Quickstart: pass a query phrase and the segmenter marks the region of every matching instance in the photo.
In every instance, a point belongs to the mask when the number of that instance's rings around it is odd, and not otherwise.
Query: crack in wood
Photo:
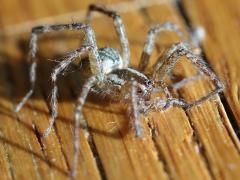
[[[174,178],[172,177],[170,169],[167,163],[166,159],[165,159],[160,147],[159,146],[156,140],[156,137],[158,133],[153,121],[151,120],[149,120],[148,124],[147,122],[148,127],[150,130],[151,134],[151,138],[157,154],[158,161],[160,161],[163,165],[163,169],[166,174],[168,179],[170,180]]]
[[[211,167],[211,165],[206,154],[206,152],[205,148],[201,142],[201,140],[195,127],[194,128],[194,124],[192,120],[191,119],[190,114],[189,112],[185,112],[186,115],[192,130],[193,130],[192,136],[192,140],[197,146],[199,150],[199,154],[200,154],[207,168],[211,178],[214,179],[215,179],[215,177],[213,171]]]
[[[239,141],[240,139],[240,129],[237,123],[237,121],[225,97],[226,96],[222,96],[221,98],[221,102],[223,105],[225,111],[227,115],[228,120],[229,119],[231,126],[235,133],[238,138]],[[223,117],[224,116],[219,104],[217,104],[217,106],[220,117]],[[230,137],[232,138],[232,136],[230,132],[229,131],[229,127],[227,127],[225,126],[228,132]],[[235,142],[236,141],[232,139],[234,144],[235,144],[236,148],[237,146]],[[223,123],[224,125],[226,124],[224,123]],[[238,147],[237,149],[239,149]]]
[[[173,4],[176,10],[178,10],[175,12],[179,12],[179,17],[180,15],[183,21],[184,19],[185,25],[185,27],[189,33],[190,32],[193,30],[192,24],[187,14],[187,13],[184,8],[183,4],[181,0],[175,0],[174,4]]]
[[[42,141],[41,133],[38,131],[36,126],[33,122],[32,125],[34,131],[39,144],[41,148],[41,149],[42,154],[43,152],[44,158],[49,166],[51,166],[51,163],[45,150],[46,148],[43,142]]]
[[[67,166],[68,171],[70,172],[71,168],[70,169],[70,165],[67,159],[67,156],[64,150],[63,144],[61,138],[61,136],[60,136],[57,128],[54,124],[55,133],[57,137],[57,138],[60,145],[62,155],[63,153],[64,160]]]
[[[95,143],[91,133],[89,131],[89,137],[87,138],[88,142],[89,145],[95,160],[100,174],[102,180],[106,180],[108,179],[103,165],[100,157]]]

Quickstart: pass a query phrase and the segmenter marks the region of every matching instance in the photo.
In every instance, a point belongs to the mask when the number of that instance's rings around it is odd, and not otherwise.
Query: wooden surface
[[[240,175],[240,158],[239,154],[240,146],[239,141],[232,127],[238,128],[237,121],[240,125],[239,106],[239,83],[240,76],[238,71],[240,54],[238,46],[240,42],[239,33],[239,2],[232,0],[228,1],[220,0],[184,0],[179,7],[166,0],[140,2],[136,1],[105,0],[100,2],[109,5],[120,12],[125,24],[131,50],[131,62],[134,67],[138,64],[146,35],[151,24],[169,21],[178,23],[187,34],[188,25],[194,26],[201,25],[206,29],[206,38],[203,43],[204,52],[210,65],[224,81],[227,87],[221,100],[218,96],[207,102],[186,112],[179,108],[172,108],[165,112],[153,112],[148,117],[142,118],[142,124],[144,131],[144,138],[136,139],[130,125],[125,106],[117,103],[109,103],[94,101],[90,98],[85,107],[84,114],[89,126],[93,142],[89,143],[83,135],[81,129],[81,150],[78,174],[78,179],[195,179],[238,179]],[[75,103],[78,87],[74,80],[80,74],[71,73],[59,81],[60,90],[59,97],[59,117],[53,131],[47,139],[41,139],[40,135],[48,125],[49,107],[50,72],[55,63],[48,60],[61,56],[66,52],[79,46],[79,33],[62,33],[47,35],[41,38],[38,56],[40,62],[38,87],[34,96],[18,114],[12,113],[13,107],[27,91],[29,85],[26,59],[31,27],[38,24],[43,24],[78,21],[82,21],[87,5],[96,1],[83,1],[75,0],[70,3],[66,0],[54,1],[45,1],[30,0],[22,2],[14,0],[1,0],[0,13],[0,154],[0,169],[1,179],[67,179],[73,155],[72,130]],[[93,25],[99,46],[108,45],[119,48],[119,44],[110,19],[98,15],[93,21]],[[190,102],[211,90],[212,84],[207,80],[203,79],[188,85],[179,91],[179,95]],[[178,40],[175,36],[165,32],[158,40],[157,49],[151,58],[152,64],[165,49]],[[176,68],[176,73],[181,73],[181,76],[191,76],[194,71],[191,65],[185,59]],[[187,15],[187,25],[185,19],[184,14]]]
[[[239,103],[240,97],[240,72],[239,70],[240,66],[239,57],[240,59],[239,44],[240,40],[239,31],[240,23],[239,19],[240,15],[240,1],[230,0],[231,1],[217,0],[212,0],[192,1],[184,0],[183,3],[187,13],[193,25],[199,25],[204,26],[208,36],[203,44],[204,49],[209,60],[209,63],[213,66],[215,70],[224,81],[226,86],[225,95],[227,105],[229,105],[231,110],[235,117],[236,122],[240,125],[240,107]],[[205,16],[206,13],[209,16]]]

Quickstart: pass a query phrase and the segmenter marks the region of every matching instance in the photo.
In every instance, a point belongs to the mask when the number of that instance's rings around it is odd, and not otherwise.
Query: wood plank
[[[36,0],[28,0],[23,4],[18,1],[14,1],[2,0],[0,8],[0,16],[5,18],[1,18],[1,28],[0,35],[8,35],[10,36],[25,32],[29,32],[33,26],[41,25],[49,23],[58,23],[67,22],[69,23],[73,21],[80,21],[84,20],[86,12],[88,5],[95,2],[96,4],[96,0],[83,1],[77,0],[73,0],[70,2],[64,0],[58,1],[52,1],[44,0],[40,3]],[[113,5],[119,0],[100,0],[102,1],[97,1],[97,3],[107,5]],[[121,1],[122,5],[131,0],[125,0]],[[18,11],[18,16],[13,15]]]
[[[238,169],[240,161],[239,152],[239,142],[236,138],[235,134],[231,127],[229,127],[229,121],[225,113],[222,105],[218,97],[213,101],[208,101],[200,106],[192,108],[191,110],[187,111],[187,115],[192,126],[194,131],[195,137],[201,145],[200,152],[205,159],[207,165],[211,174],[214,178],[219,179],[225,178],[234,179],[239,176],[239,169]],[[203,80],[199,82],[190,84],[188,85],[180,91],[182,97],[184,97],[188,101],[192,101],[204,95],[211,89],[208,82]],[[157,7],[153,7],[148,11],[153,22],[167,20],[159,13],[160,9]],[[182,74],[188,75],[192,74],[191,69],[188,63],[184,62],[177,68],[181,68],[178,71]],[[168,17],[179,21],[177,16],[172,13],[172,17]],[[175,12],[175,9],[171,8],[166,9],[170,12]],[[229,154],[230,150],[232,152]]]
[[[239,91],[240,87],[240,74],[239,70],[240,66],[239,57],[240,59],[239,48],[239,44],[240,40],[239,33],[239,28],[240,6],[239,1],[230,0],[232,1],[217,0],[209,1],[205,0],[187,1],[184,0],[183,3],[190,20],[194,27],[199,25],[205,28],[206,33],[206,37],[203,43],[204,50],[210,63],[214,69],[225,82],[226,89],[224,92],[227,102],[237,121],[238,125],[240,125],[240,107],[239,103],[240,95]]]
[[[62,0],[58,1],[54,0],[53,1],[43,0],[40,2],[37,0],[27,0],[23,2],[15,0],[10,1],[6,0],[1,0],[0,12],[2,23],[2,27],[4,27],[22,23],[24,23],[27,21],[31,21],[36,20],[40,18],[55,16],[62,14],[76,12],[74,11],[86,10],[89,4],[94,3],[96,3],[96,0],[81,1],[79,0],[72,0],[71,2]],[[98,3],[105,4],[112,4],[118,2],[118,0],[100,0],[102,1],[97,1]],[[16,14],[16,11],[18,15],[14,15]],[[127,1],[129,0],[124,0]],[[71,17],[74,18],[76,17]]]
[[[8,75],[9,69],[7,66],[6,62],[2,61],[1,66],[1,85],[5,88],[1,88],[1,109],[4,110],[1,114],[1,146],[4,152],[1,157],[5,162],[2,168],[5,168],[7,171],[1,173],[4,179],[12,179],[19,177],[24,179],[28,178],[33,179],[39,179],[39,174],[42,172],[40,171],[46,169],[42,165],[37,168],[35,162],[39,160],[42,161],[43,157],[41,153],[41,148],[38,143],[38,141],[30,127],[23,122],[18,121],[12,112],[13,107],[12,100],[13,100],[11,96],[13,91],[13,87]],[[36,151],[32,150],[32,146],[35,145]],[[4,178],[4,173],[7,173],[7,176]],[[47,175],[46,171],[44,175]]]
[[[146,117],[142,117],[142,124],[144,131],[144,139],[135,139],[133,130],[129,126],[129,118],[126,111],[126,106],[118,103],[107,103],[89,99],[83,111],[89,126],[93,142],[88,142],[81,129],[81,149],[78,173],[78,179],[138,179],[235,179],[239,176],[240,168],[239,143],[232,129],[220,100],[217,96],[212,100],[187,112],[179,108],[172,108],[165,112],[155,112]],[[0,125],[0,169],[4,171],[2,176],[6,179],[20,178],[29,179],[66,179],[68,173],[71,166],[73,152],[72,135],[72,123],[76,96],[75,92],[79,89],[73,80],[78,77],[79,73],[72,73],[68,78],[62,78],[59,82],[59,117],[56,124],[48,139],[43,140],[38,137],[48,125],[49,111],[48,98],[50,86],[49,77],[53,63],[45,60],[61,56],[64,52],[79,46],[79,40],[75,33],[65,36],[65,33],[54,36],[41,37],[39,51],[40,66],[39,70],[40,78],[36,94],[16,117],[11,112],[14,100],[21,98],[27,90],[28,84],[28,78],[24,61],[26,57],[27,43],[28,39],[25,35],[20,38],[14,35],[11,39],[5,29],[19,23],[19,27],[23,27],[25,21],[30,21],[33,25],[46,20],[45,18],[38,20],[38,18],[52,16],[44,23],[60,22],[61,13],[71,12],[78,8],[84,10],[90,2],[73,1],[74,6],[63,0],[58,3],[54,1],[55,7],[48,8],[50,2],[43,1],[39,9],[34,9],[38,12],[27,12],[24,18],[20,17],[9,17],[10,20],[5,22],[1,20],[4,34],[7,38],[3,38],[4,49],[0,48],[0,52],[4,52],[6,56],[2,57],[4,63],[0,64],[1,76],[0,80],[1,94],[0,98],[1,112],[1,121],[6,122]],[[127,10],[123,10],[122,2],[117,1],[106,1],[106,3],[113,3],[115,9],[120,8],[130,42],[131,54],[131,62],[135,67],[138,63],[147,31],[152,22],[158,23],[168,21],[172,21],[182,25],[185,32],[182,18],[168,1],[148,1],[156,3],[154,7],[148,5],[143,9],[139,10],[136,1],[130,2]],[[111,20],[102,16],[98,16],[93,23],[99,46],[107,45],[119,48],[119,43],[114,31]],[[178,93],[187,100],[192,101],[203,94],[207,93],[213,86],[207,80],[201,80],[187,86]],[[177,40],[175,36],[164,33],[158,41],[161,52],[156,50],[151,58],[152,63],[164,49]],[[179,64],[175,70],[185,76],[189,76],[193,71],[189,63],[184,62]],[[61,22],[69,22],[70,16],[66,15]],[[32,27],[28,26],[22,31],[16,30],[16,34]],[[5,1],[5,6],[9,6],[9,2]],[[64,40],[57,41],[59,37]],[[67,38],[71,39],[64,43]],[[30,3],[38,3],[34,1]]]

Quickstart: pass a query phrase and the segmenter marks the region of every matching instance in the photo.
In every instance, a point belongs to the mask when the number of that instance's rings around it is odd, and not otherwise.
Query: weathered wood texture
[[[59,57],[66,52],[79,46],[79,34],[73,33],[62,33],[46,35],[39,40],[39,76],[38,87],[35,94],[19,114],[12,113],[13,107],[26,92],[29,85],[28,79],[26,58],[27,54],[27,45],[30,35],[31,25],[65,22],[82,21],[87,5],[96,1],[83,1],[75,0],[70,2],[66,0],[56,1],[23,1],[25,2],[1,0],[0,15],[0,138],[0,169],[1,179],[66,179],[70,168],[73,155],[72,126],[76,96],[78,87],[74,80],[78,74],[73,72],[59,81],[59,117],[53,131],[47,139],[41,139],[40,135],[48,125],[49,111],[49,90],[51,86],[49,75],[55,63],[47,60]],[[86,141],[81,129],[81,149],[78,173],[78,179],[200,179],[238,179],[240,175],[240,158],[239,153],[240,147],[238,138],[232,128],[220,98],[217,96],[211,100],[186,112],[179,108],[172,108],[165,112],[153,112],[147,117],[142,117],[142,124],[144,131],[144,138],[136,139],[132,130],[129,125],[129,118],[126,112],[126,106],[116,103],[94,102],[91,97],[85,106],[84,114],[90,128],[92,143]],[[184,5],[194,25],[204,25],[207,35],[203,43],[204,50],[211,65],[222,78],[226,81],[227,89],[224,94],[230,107],[234,114],[233,118],[239,119],[237,87],[239,87],[239,76],[237,71],[239,54],[237,50],[239,39],[237,28],[237,8],[234,1],[196,0],[192,1],[184,1]],[[187,31],[185,21],[174,4],[166,0],[152,1],[134,1],[106,0],[101,3],[111,4],[112,8],[119,10],[125,24],[130,43],[131,53],[131,62],[134,67],[138,64],[146,35],[151,24],[171,21],[179,24],[187,36]],[[119,44],[111,20],[103,16],[97,16],[93,21],[93,25],[99,46],[110,45],[119,48]],[[207,80],[203,79],[190,84],[177,93],[189,101],[193,101],[213,88],[211,83]],[[158,40],[158,45],[151,58],[151,64],[155,61],[159,55],[174,42],[179,40],[170,33],[163,33]],[[191,64],[183,58],[176,68],[176,74],[181,73],[182,77],[193,75],[194,71]],[[236,11],[227,10],[224,6],[230,7]]]
[[[240,13],[240,1],[236,1],[232,0],[228,1],[220,0],[210,0],[212,1],[204,0],[198,0],[192,1],[184,0],[183,6],[187,13],[190,21],[194,25],[199,25],[204,27],[207,33],[207,37],[203,44],[204,49],[211,65],[212,65],[214,69],[224,81],[226,86],[225,96],[230,107],[237,121],[238,125],[240,125],[240,107],[239,103],[240,95],[240,71],[239,73],[240,63],[239,59],[240,57],[239,46],[240,38],[239,33],[240,19],[239,21]]]

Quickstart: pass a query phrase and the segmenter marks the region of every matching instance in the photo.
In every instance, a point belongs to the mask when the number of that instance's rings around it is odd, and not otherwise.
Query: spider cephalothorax
[[[111,47],[99,48],[97,46],[94,32],[91,27],[87,24],[80,23],[39,26],[32,29],[32,34],[30,44],[30,51],[29,56],[31,60],[30,76],[31,88],[27,94],[17,106],[15,110],[17,113],[32,94],[35,86],[37,61],[36,57],[37,43],[37,39],[39,34],[56,31],[69,30],[83,30],[85,35],[84,45],[78,49],[68,53],[62,58],[60,63],[54,69],[51,76],[53,84],[53,88],[51,96],[51,115],[50,124],[42,136],[47,137],[54,123],[58,113],[57,102],[57,96],[58,88],[56,83],[58,78],[70,64],[84,54],[88,54],[90,75],[86,78],[79,96],[77,102],[75,117],[74,138],[74,159],[71,174],[74,177],[76,173],[77,162],[79,153],[79,128],[81,124],[83,128],[87,128],[87,124],[83,117],[82,112],[83,106],[86,100],[87,95],[91,92],[102,97],[107,97],[116,101],[123,101],[130,104],[135,132],[138,137],[142,136],[140,117],[140,113],[145,113],[153,109],[165,110],[173,105],[185,108],[190,108],[201,103],[219,92],[223,91],[223,84],[213,72],[208,67],[203,59],[199,55],[192,53],[192,43],[186,41],[177,25],[169,22],[162,24],[153,26],[148,33],[138,70],[129,67],[130,55],[128,40],[125,33],[125,29],[122,20],[118,14],[101,6],[91,5],[87,15],[88,23],[90,23],[92,11],[97,11],[113,18],[115,28],[121,44],[121,53]],[[200,74],[205,74],[214,82],[216,89],[200,99],[195,101],[190,104],[180,99],[173,98],[168,89],[168,87],[164,81],[164,77],[172,72],[173,68],[176,63],[183,55],[188,59],[197,67]],[[156,35],[163,31],[173,31],[184,41],[172,45],[157,61],[154,66],[151,74],[147,76],[144,71],[148,64],[149,58],[154,47]],[[158,97],[150,98],[156,89],[162,91],[166,95],[166,99],[162,99]],[[185,79],[176,86],[178,88],[190,81]],[[194,78],[189,79],[194,81]]]

